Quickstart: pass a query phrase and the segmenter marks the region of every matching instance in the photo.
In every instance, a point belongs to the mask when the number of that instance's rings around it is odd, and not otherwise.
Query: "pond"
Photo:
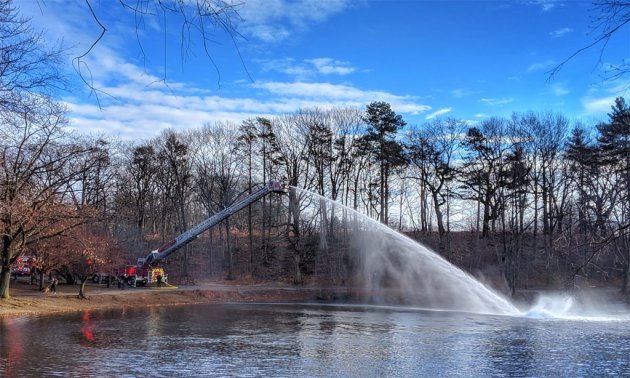
[[[82,312],[36,318],[0,319],[0,376],[144,376],[159,377],[182,376],[460,376],[616,376],[630,374],[630,322],[544,319],[432,311],[401,307],[387,307],[309,304],[207,304]]]

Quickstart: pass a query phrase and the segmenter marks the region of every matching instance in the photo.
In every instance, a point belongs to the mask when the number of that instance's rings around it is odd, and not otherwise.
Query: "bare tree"
[[[302,118],[298,115],[288,115],[273,119],[272,123],[278,145],[279,162],[289,185],[298,188],[313,189],[313,182],[316,178],[310,171],[310,165],[308,159],[308,126],[299,122]],[[294,283],[302,283],[302,275],[305,261],[309,258],[308,251],[304,247],[304,240],[301,227],[301,199],[303,195],[293,190],[289,190],[289,211],[287,225],[288,241],[294,253]]]
[[[188,143],[178,134],[172,130],[168,130],[163,133],[157,154],[158,158],[161,163],[162,173],[160,177],[164,192],[165,200],[177,220],[175,229],[177,235],[185,232],[189,227],[190,223],[188,217],[187,206],[192,190],[192,163]],[[182,270],[182,277],[189,280],[188,262],[189,252],[188,245],[183,249]]]
[[[196,190],[202,198],[202,202],[209,213],[220,211],[229,206],[242,194],[243,162],[236,152],[238,141],[238,129],[235,125],[219,123],[214,125],[207,124],[192,138],[198,141],[197,149],[194,154],[194,170],[197,174],[197,180]],[[231,221],[228,217],[223,223],[226,241],[224,252],[227,264],[227,280],[235,279],[235,269],[234,258],[231,240]]]
[[[620,31],[630,23],[630,3],[626,0],[595,0],[593,3],[593,21],[592,32],[595,36],[594,40],[577,50],[562,61],[548,72],[548,79],[554,78],[562,69],[565,65],[577,56],[589,50],[599,47],[599,55],[600,59],[598,63],[602,65],[602,57],[608,44],[612,41],[614,36],[620,34]],[[604,79],[613,79],[625,77],[630,71],[630,64],[625,60],[617,64],[609,64],[606,68],[604,75]]]
[[[48,45],[42,32],[38,32],[33,29],[30,20],[19,15],[11,0],[0,0],[0,39],[1,43],[0,76],[0,111],[19,111],[24,107],[23,103],[29,101],[29,97],[35,95],[49,95],[55,90],[65,87],[64,77],[60,68],[61,59],[63,55],[63,49],[62,44]]]
[[[422,186],[427,188],[433,201],[433,207],[435,214],[440,238],[444,237],[446,233],[443,210],[447,200],[446,196],[448,192],[446,188],[447,184],[455,178],[455,171],[453,163],[455,152],[460,144],[460,138],[465,126],[463,122],[450,118],[445,119],[437,119],[425,125],[420,129],[415,129],[407,134],[407,147],[409,160],[413,167],[417,169],[419,175],[413,177],[421,182]]]
[[[254,151],[258,143],[258,138],[255,120],[250,119],[243,122],[239,129],[239,134],[237,138],[236,152],[245,158],[247,169],[247,181],[248,193],[251,194],[253,187],[253,173],[255,161],[254,160]],[[248,238],[249,260],[248,271],[251,273],[253,269],[254,259],[253,221],[252,216],[252,206],[251,204],[247,206],[248,214],[247,220],[248,226]]]
[[[0,277],[0,297],[9,298],[10,271],[12,265],[28,245],[39,240],[61,235],[70,229],[83,223],[92,216],[93,212],[90,207],[74,202],[70,193],[83,174],[84,165],[76,163],[80,161],[86,161],[88,155],[95,151],[94,147],[74,143],[63,130],[67,122],[64,108],[47,97],[32,97],[27,104],[22,104],[21,112],[0,112],[0,234],[2,238],[2,271]]]
[[[500,178],[503,168],[502,164],[504,156],[509,148],[505,142],[507,123],[505,119],[499,118],[491,118],[482,122],[479,128],[475,127],[469,128],[463,146],[468,150],[468,154],[464,157],[464,164],[460,173],[460,179],[466,192],[465,197],[477,201],[478,205],[477,220],[477,232],[481,220],[481,237],[489,237],[491,232],[494,232],[499,209],[501,205],[497,196],[500,188]]]
[[[220,83],[220,70],[213,57],[213,46],[218,34],[226,35],[232,42],[240,58],[240,52],[237,41],[241,37],[237,30],[237,24],[240,19],[237,9],[243,3],[230,0],[200,0],[193,2],[178,0],[121,0],[117,3],[126,11],[133,15],[133,19],[135,23],[136,37],[141,56],[147,60],[147,52],[142,41],[140,29],[147,23],[155,22],[162,25],[165,42],[171,33],[169,25],[179,25],[181,45],[181,55],[183,60],[196,49],[195,44],[199,42],[202,51],[215,69]],[[75,69],[85,84],[97,95],[102,91],[94,85],[89,65],[86,59],[106,37],[108,27],[99,13],[106,11],[97,7],[98,2],[91,0],[84,0],[91,15],[96,28],[100,31],[98,36],[86,51],[74,58],[73,63]],[[165,66],[162,80],[166,81],[167,68]],[[112,5],[106,4],[107,8]]]

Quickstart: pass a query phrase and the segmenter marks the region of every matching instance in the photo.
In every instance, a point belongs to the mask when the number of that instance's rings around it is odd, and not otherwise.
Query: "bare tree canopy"
[[[607,46],[611,41],[614,36],[620,34],[619,32],[630,23],[630,1],[624,0],[597,0],[593,2],[593,12],[594,14],[592,31],[596,38],[591,42],[575,51],[575,52],[561,62],[548,72],[548,79],[554,78],[569,61],[588,50],[599,47],[599,59],[598,64],[603,64],[602,57]],[[615,64],[610,63],[605,67],[604,78],[606,80],[616,79],[626,76],[630,71],[630,63],[626,60]]]
[[[212,45],[220,34],[227,35],[232,42],[239,56],[240,52],[236,41],[241,35],[237,32],[236,23],[241,19],[236,8],[241,4],[230,0],[201,0],[193,2],[182,0],[136,0],[132,1],[120,0],[119,5],[132,14],[135,22],[136,38],[142,58],[146,60],[146,53],[139,35],[139,29],[144,25],[153,21],[163,24],[164,40],[168,39],[169,25],[175,25],[180,28],[181,48],[181,56],[183,61],[196,47],[194,41],[200,41],[201,46],[199,47],[215,69],[220,83],[220,70],[214,59]],[[89,65],[85,59],[93,51],[106,36],[108,25],[101,17],[99,11],[94,5],[94,1],[85,0],[95,25],[100,32],[89,48],[80,55],[74,58],[73,64],[82,81],[95,93],[100,92],[93,83]]]
[[[60,65],[63,49],[61,43],[48,47],[42,32],[36,32],[32,27],[29,19],[20,17],[11,0],[0,0],[0,111],[19,111],[30,96],[37,94],[49,95],[53,90],[58,89],[64,86],[64,80]]]

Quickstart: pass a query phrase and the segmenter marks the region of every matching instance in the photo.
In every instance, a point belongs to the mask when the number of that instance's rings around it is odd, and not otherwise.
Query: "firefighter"
[[[159,287],[163,286],[162,285],[162,277],[159,273],[156,277],[157,285]]]
[[[36,265],[32,265],[30,269],[30,285],[37,283],[37,270],[35,266]]]
[[[128,278],[126,273],[119,277],[119,288],[124,289],[128,282],[127,278]]]
[[[56,290],[58,282],[58,280],[55,276],[55,278],[53,278],[51,283],[50,286],[50,292],[54,294],[58,293],[57,292]]]

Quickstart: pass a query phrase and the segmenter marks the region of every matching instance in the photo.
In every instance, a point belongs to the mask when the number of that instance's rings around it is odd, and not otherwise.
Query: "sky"
[[[452,117],[476,124],[491,116],[509,117],[514,112],[557,112],[590,125],[605,120],[616,96],[628,96],[628,79],[604,80],[605,68],[630,58],[630,26],[620,30],[602,50],[599,45],[574,57],[551,80],[548,71],[596,38],[596,14],[589,1],[537,0],[492,1],[354,0],[235,0],[238,16],[230,19],[238,33],[234,39],[221,30],[206,29],[209,39],[206,48],[193,28],[182,28],[181,18],[160,16],[150,4],[144,17],[135,16],[117,0],[90,0],[94,13],[107,29],[102,39],[90,50],[101,31],[84,0],[19,0],[14,3],[52,43],[62,40],[68,50],[65,64],[73,90],[56,94],[68,106],[71,127],[82,133],[105,134],[125,140],[148,140],[166,129],[183,130],[221,122],[239,123],[251,117],[291,114],[302,108],[363,107],[374,101],[385,101],[411,125],[420,125],[439,117]],[[93,83],[93,92],[80,78]],[[89,51],[79,65],[75,59]]]

